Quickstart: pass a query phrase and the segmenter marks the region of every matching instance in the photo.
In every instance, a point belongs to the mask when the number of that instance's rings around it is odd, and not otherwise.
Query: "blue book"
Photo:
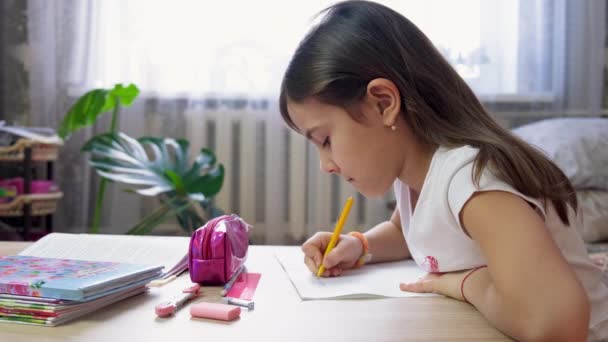
[[[128,290],[134,287],[141,286],[161,275],[162,266],[154,266],[123,263],[49,258],[25,256],[0,256],[0,294],[4,294],[78,301],[88,301],[114,293]]]

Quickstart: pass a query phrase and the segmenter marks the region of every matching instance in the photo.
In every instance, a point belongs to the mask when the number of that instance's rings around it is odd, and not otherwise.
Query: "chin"
[[[381,189],[375,188],[377,189],[367,188],[365,189],[361,188],[357,188],[357,191],[367,198],[380,198],[384,196],[388,190],[389,189]]]
[[[362,195],[367,198],[380,198],[387,194],[385,193],[388,191],[392,188],[392,184],[388,184],[388,186],[379,186],[379,183],[374,186],[365,187],[359,186],[355,186],[359,184],[352,184],[358,192]]]

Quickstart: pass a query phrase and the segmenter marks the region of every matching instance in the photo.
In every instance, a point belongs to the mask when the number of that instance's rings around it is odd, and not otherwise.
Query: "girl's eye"
[[[330,141],[329,137],[326,137],[322,144],[323,148],[324,147],[330,146]]]

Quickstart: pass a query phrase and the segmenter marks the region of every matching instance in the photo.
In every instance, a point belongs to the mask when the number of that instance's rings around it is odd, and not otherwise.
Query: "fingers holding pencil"
[[[321,276],[325,277],[338,275],[342,272],[337,272],[336,270],[332,270],[333,264],[329,266],[323,256],[323,251],[326,249],[332,234],[328,232],[319,232],[303,244],[302,249],[304,253],[304,262],[307,267],[313,274],[317,274],[318,270],[323,263],[326,268]],[[337,252],[333,251],[329,254],[331,260],[339,260],[340,249]]]
[[[301,248],[305,255],[305,263],[308,258],[310,263],[314,268],[315,273],[320,266],[323,259],[323,254],[328,245],[332,235],[332,233],[328,232],[317,232],[303,244]]]
[[[352,244],[354,238],[340,234],[345,223],[353,203],[351,196],[347,200],[333,233],[323,232],[317,233],[302,245],[302,249],[305,254],[304,262],[309,269],[318,276],[338,276],[346,266],[348,268],[352,267],[358,258],[357,254],[351,263],[350,253],[354,250],[347,245]],[[340,241],[346,241],[341,244]],[[355,246],[359,244],[357,241]]]
[[[322,263],[325,269],[321,277],[339,276],[343,271],[354,267],[362,252],[361,243],[354,237],[347,235],[341,235],[335,248],[323,259],[322,253],[326,248],[331,236],[330,232],[318,232],[303,244],[302,249],[304,253],[304,262],[307,267],[313,274],[317,274]]]

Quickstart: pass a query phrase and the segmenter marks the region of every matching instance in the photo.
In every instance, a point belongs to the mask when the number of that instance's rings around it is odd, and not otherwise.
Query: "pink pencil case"
[[[241,218],[235,214],[219,216],[209,221],[202,227],[196,230],[191,238],[189,247],[188,260],[189,271],[192,282],[211,285],[225,284],[244,264],[246,260],[249,241],[248,231],[250,226]]]

